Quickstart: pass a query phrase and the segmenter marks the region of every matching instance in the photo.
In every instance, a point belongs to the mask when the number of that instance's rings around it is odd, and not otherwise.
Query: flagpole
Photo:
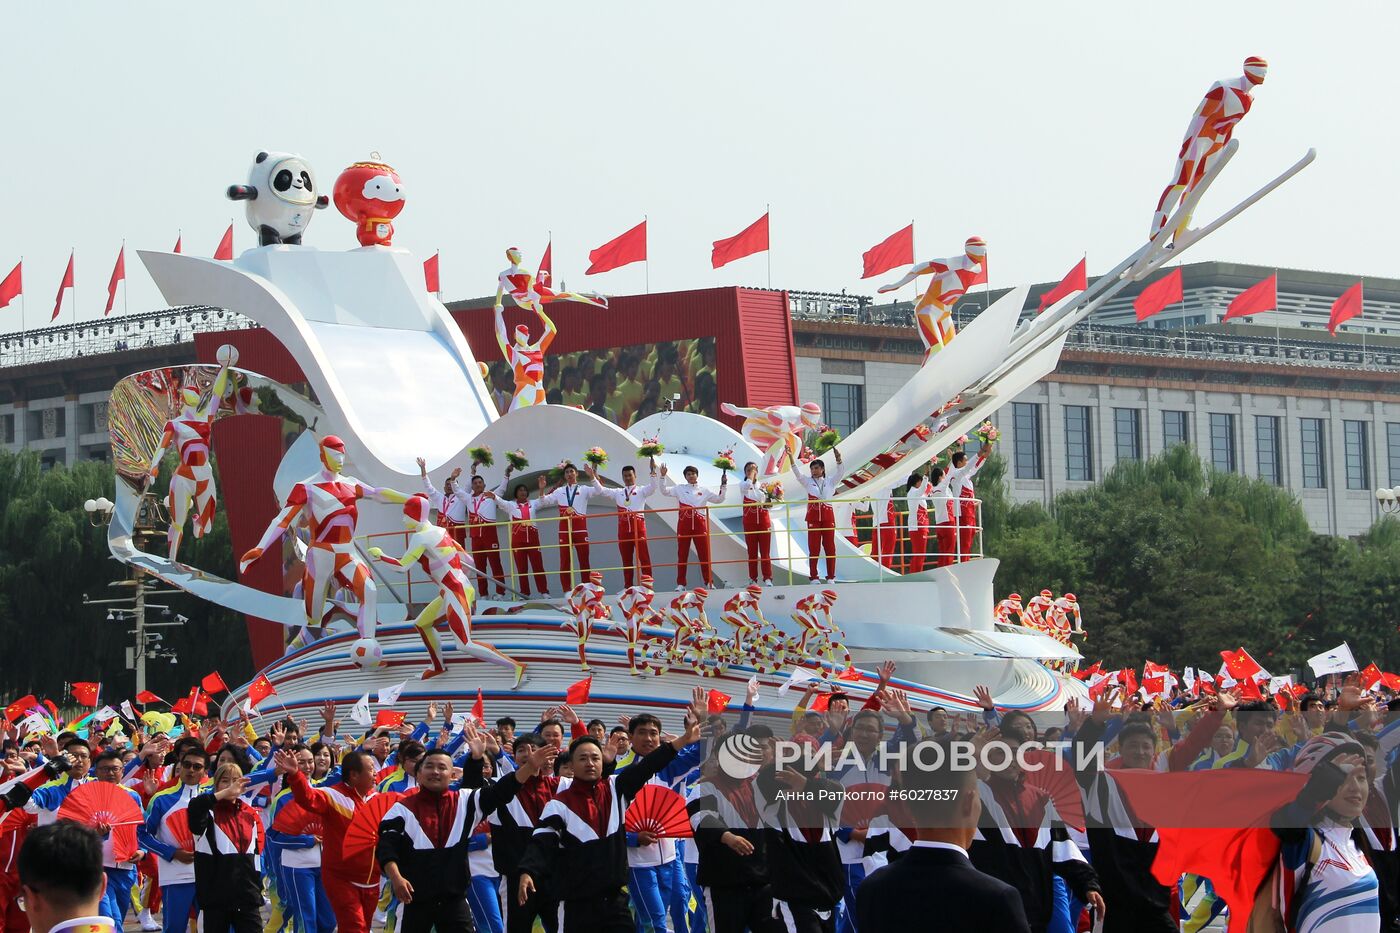
[[[129,314],[129,297],[128,282],[124,265],[124,253],[125,241],[123,238],[121,250],[121,256],[123,264],[123,276],[122,280],[123,294],[123,314]]]
[[[73,323],[75,330],[72,344],[75,358],[77,354],[77,333],[76,329],[78,321],[76,297],[76,277],[75,246],[70,250],[70,260],[73,264],[74,274],[73,284],[70,288],[73,308]]]
[[[24,338],[27,328],[25,317],[26,313],[25,291],[22,280],[23,276],[22,267],[23,257],[22,254],[20,258],[21,278],[21,290],[20,294],[21,302],[21,328],[20,332],[21,336],[20,346],[21,352],[21,362],[23,362],[25,345]]]
[[[1362,354],[1361,365],[1363,369],[1365,366],[1366,340],[1366,329],[1363,323],[1361,333],[1362,337],[1361,346],[1361,356]],[[1360,316],[1364,318],[1364,275],[1360,280],[1362,286],[1361,311]]]
[[[649,246],[649,226],[648,228],[648,244],[647,257],[644,261],[645,291],[649,296],[649,257],[650,253]],[[647,214],[644,214],[644,224],[648,224],[649,218]]]
[[[1281,358],[1281,339],[1280,326],[1281,309],[1278,307],[1279,303],[1278,295],[1279,289],[1279,271],[1276,266],[1274,275],[1275,279],[1275,307],[1274,311],[1275,315],[1276,345],[1276,358]]]
[[[770,233],[769,239],[770,243],[768,250],[766,250],[767,270],[767,287],[772,290],[771,277],[771,204],[765,204],[765,216],[769,219]]]

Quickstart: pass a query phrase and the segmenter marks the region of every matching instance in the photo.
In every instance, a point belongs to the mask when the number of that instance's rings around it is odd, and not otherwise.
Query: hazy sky
[[[872,293],[879,280],[860,282],[860,253],[913,218],[919,259],[952,255],[972,232],[988,239],[992,286],[1058,278],[1087,250],[1090,273],[1101,272],[1141,243],[1193,107],[1213,80],[1238,75],[1247,54],[1267,57],[1271,71],[1239,133],[1242,150],[1207,198],[1200,217],[1223,209],[1316,146],[1319,160],[1298,178],[1188,255],[1191,260],[1217,258],[1375,275],[1396,275],[1397,79],[1391,60],[1398,18],[1390,4],[1253,3],[1186,6],[1098,3],[549,2],[511,3],[44,3],[7,4],[0,81],[7,219],[0,227],[0,278],[24,255],[28,325],[45,325],[70,247],[76,247],[79,317],[100,317],[117,248],[127,239],[131,313],[164,304],[131,249],[169,249],[182,229],[186,251],[210,255],[232,216],[239,252],[255,244],[240,207],[224,199],[260,149],[291,150],[311,160],[326,191],[342,167],[376,150],[402,174],[408,195],[394,242],[424,257],[440,248],[445,298],[489,293],[507,245],[521,245],[532,268],[553,230],[556,280],[620,295],[644,289],[641,265],[585,279],[586,253],[649,215],[652,291],[767,282],[763,255],[711,271],[710,241],[739,231],[772,204],[773,286]],[[318,214],[306,242],[326,250],[354,247],[353,227],[332,207]],[[19,328],[18,303],[0,312],[0,331]]]

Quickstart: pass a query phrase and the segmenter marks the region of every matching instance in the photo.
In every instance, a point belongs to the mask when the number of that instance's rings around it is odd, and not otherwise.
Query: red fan
[[[886,801],[888,794],[887,784],[863,783],[846,786],[844,799],[840,813],[841,826],[857,829],[866,829],[876,817],[887,812]]]
[[[91,782],[79,786],[69,793],[57,812],[57,818],[71,820],[99,829],[110,828],[113,857],[119,862],[130,861],[138,850],[136,827],[143,822],[141,807],[129,791],[119,785],[105,782]]]
[[[178,848],[188,852],[194,852],[194,837],[188,823],[188,813],[186,808],[181,808],[168,812],[162,823]]]
[[[379,824],[385,813],[399,800],[418,790],[414,788],[409,794],[394,792],[381,793],[359,804],[355,813],[346,829],[342,846],[342,861],[351,862],[366,853],[373,851],[378,842]]]
[[[624,824],[626,830],[630,832],[648,832],[658,837],[689,838],[693,836],[684,800],[679,793],[661,784],[646,784],[633,799],[626,810]]]
[[[272,824],[271,828],[286,835],[308,835],[320,837],[323,831],[320,815],[306,810],[292,799],[282,806]]]

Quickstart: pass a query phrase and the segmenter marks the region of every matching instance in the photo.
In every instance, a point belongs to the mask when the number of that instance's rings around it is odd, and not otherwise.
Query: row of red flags
[[[1170,305],[1183,301],[1182,269],[1178,267],[1144,288],[1133,302],[1137,320],[1141,322],[1157,314]],[[1231,302],[1221,322],[1265,312],[1277,310],[1277,274],[1273,274],[1242,291]],[[1342,293],[1331,306],[1327,330],[1334,336],[1338,327],[1346,321],[1359,316],[1364,312],[1363,282],[1359,281]]]

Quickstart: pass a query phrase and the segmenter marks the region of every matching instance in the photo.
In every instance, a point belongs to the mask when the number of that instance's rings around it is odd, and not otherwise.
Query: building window
[[[1235,472],[1237,467],[1235,432],[1235,419],[1233,414],[1225,413],[1210,413],[1211,458],[1213,467],[1221,472]]]
[[[1363,421],[1345,420],[1343,424],[1344,428],[1344,446],[1347,489],[1370,489],[1369,462],[1369,449],[1367,423]]]
[[[1258,477],[1274,486],[1282,485],[1281,461],[1279,456],[1280,446],[1280,419],[1276,416],[1255,416]]]
[[[1133,461],[1142,460],[1141,427],[1141,410],[1128,408],[1114,408],[1114,417],[1116,458],[1119,462],[1127,460]]]
[[[826,423],[843,437],[847,436],[864,422],[864,407],[863,386],[858,384],[823,383],[823,410]]]
[[[1043,480],[1043,468],[1041,438],[1041,405],[1036,403],[1018,403],[1013,403],[1015,474],[1016,479]]]
[[[1304,488],[1326,488],[1326,477],[1325,434],[1324,423],[1322,419],[1305,418],[1300,420],[1300,434],[1302,449],[1302,475]]]
[[[1073,481],[1093,481],[1093,464],[1091,418],[1091,409],[1086,406],[1065,406],[1066,443],[1067,449],[1067,479]]]
[[[1163,420],[1163,450],[1176,445],[1189,443],[1189,415],[1187,411],[1173,410],[1164,410],[1162,414]]]
[[[1400,484],[1400,423],[1386,423],[1389,483],[1392,487]]]

